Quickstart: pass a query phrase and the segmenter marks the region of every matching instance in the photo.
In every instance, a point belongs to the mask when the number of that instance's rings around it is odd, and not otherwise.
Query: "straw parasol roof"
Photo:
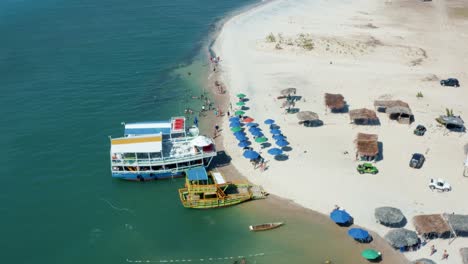
[[[357,151],[359,155],[370,156],[375,156],[379,153],[378,144],[377,139],[378,141],[378,136],[374,134],[372,134],[358,133],[357,137],[355,141],[357,149]]]
[[[389,231],[384,237],[386,241],[390,243],[393,247],[398,248],[404,247],[407,246],[412,246],[418,243],[419,242],[419,238],[416,232],[402,228],[397,228],[399,229],[394,229]]]
[[[468,236],[468,215],[464,215],[448,214],[447,217],[449,223],[455,233],[459,236]]]
[[[334,110],[341,109],[345,107],[345,103],[343,95],[339,94],[335,94],[325,93],[325,105],[331,109]]]
[[[375,209],[375,217],[379,223],[383,225],[392,227],[395,226],[400,226],[405,224],[406,223],[406,219],[400,209],[392,207],[380,207]]]
[[[420,259],[418,259],[411,262],[410,264],[435,264],[437,263],[429,259],[423,258]]]
[[[389,115],[396,115],[394,114],[405,115],[411,116],[413,115],[411,109],[408,107],[398,106],[394,106],[386,109],[386,113]]]
[[[468,248],[461,248],[460,251],[461,256],[464,264],[468,264]]]
[[[451,233],[451,229],[443,217],[439,214],[432,214],[430,215],[418,215],[413,217],[413,221],[416,231],[421,235],[435,235],[438,237],[449,237]]]
[[[287,88],[280,91],[280,93],[281,95],[286,96],[290,94],[296,94],[297,90],[296,88]]]
[[[379,120],[375,112],[375,111],[364,108],[360,109],[355,109],[350,111],[349,113],[351,121],[355,123],[364,124],[373,123]]]
[[[386,109],[399,106],[400,107],[409,108],[409,106],[407,103],[400,100],[375,100],[374,102],[374,106],[378,108],[384,108]]]
[[[297,118],[301,121],[311,121],[318,120],[319,118],[317,114],[311,111],[302,111],[298,113],[297,114]]]

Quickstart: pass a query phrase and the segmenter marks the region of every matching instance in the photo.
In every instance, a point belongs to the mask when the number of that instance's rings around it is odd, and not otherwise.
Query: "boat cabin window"
[[[190,161],[190,165],[202,165],[203,164],[203,160],[201,158],[200,160],[196,160]]]
[[[217,195],[215,194],[205,194],[204,197],[206,199],[213,199],[217,198]]]
[[[150,158],[153,159],[157,159],[161,158],[161,153],[159,152],[154,152],[152,153],[148,153],[150,154]]]
[[[135,153],[124,153],[124,159],[135,159],[136,157]]]
[[[167,169],[176,169],[177,167],[177,165],[175,164],[166,164],[165,167]]]
[[[123,171],[123,167],[117,166],[113,166],[112,169],[112,171]]]
[[[162,166],[152,166],[151,169],[155,171],[164,170],[164,166],[160,165]]]
[[[150,166],[140,166],[140,171],[148,171],[152,168]]]
[[[179,169],[180,168],[187,167],[190,165],[189,162],[182,162],[178,164]]]
[[[149,157],[148,153],[137,153],[137,159],[149,159]]]

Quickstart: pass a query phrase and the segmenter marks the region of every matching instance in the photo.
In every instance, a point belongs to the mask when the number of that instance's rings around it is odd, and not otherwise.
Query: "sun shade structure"
[[[365,230],[360,228],[352,228],[348,230],[348,235],[349,235],[353,238],[359,240],[365,240],[369,238],[369,234],[368,231]]]
[[[394,229],[389,231],[384,237],[387,242],[394,247],[398,249],[402,247],[411,246],[415,245],[419,243],[419,238],[416,232],[402,228],[397,228],[399,229]]]
[[[442,215],[438,214],[432,214],[430,215],[418,215],[413,218],[413,223],[418,234],[425,237],[430,239],[435,238],[446,238],[450,237],[451,233],[451,229],[450,227]]]
[[[250,122],[251,123],[247,123],[246,126],[251,127],[257,127],[258,125],[258,123]]]
[[[239,110],[235,112],[236,117],[237,116],[246,114],[245,113],[245,112],[241,110]]]
[[[318,120],[319,118],[317,114],[311,111],[302,111],[296,114],[297,118],[301,121],[311,121]]]
[[[269,149],[268,152],[268,153],[275,156],[277,155],[281,155],[283,152],[281,149],[277,148],[271,148],[273,149]]]
[[[335,94],[325,93],[324,99],[325,99],[325,106],[332,110],[332,112],[338,112],[344,110],[346,103],[344,99],[343,95],[339,94]]]
[[[230,122],[234,122],[235,121],[240,122],[240,121],[239,117],[235,116],[231,117],[229,119]]]
[[[245,104],[245,102],[237,102],[236,105],[239,106],[244,106]]]
[[[243,122],[245,123],[249,123],[254,121],[254,119],[250,117],[248,117],[244,119]]]
[[[259,153],[256,152],[251,150],[248,150],[244,152],[243,155],[245,158],[250,159],[255,159],[259,157]]]
[[[380,207],[375,209],[375,217],[378,222],[383,225],[390,227],[401,227],[406,223],[406,219],[400,209],[392,207]]]
[[[278,140],[285,140],[286,137],[281,134],[276,134],[278,135],[273,135],[273,139]]]
[[[330,213],[330,217],[335,223],[340,224],[345,224],[350,222],[352,218],[346,211],[342,210],[334,210]]]
[[[282,132],[278,129],[271,129],[270,132],[272,135],[280,135]]]
[[[408,104],[400,100],[375,100],[374,105],[377,111],[387,113],[390,119],[396,120],[400,123],[409,124],[414,121],[414,116]]]
[[[247,96],[245,94],[241,93],[240,93],[236,95],[238,98],[244,98]]]
[[[461,256],[464,264],[468,264],[468,247],[464,248],[461,248],[460,251]]]
[[[364,108],[360,109],[356,109],[349,111],[349,115],[350,117],[351,123],[358,125],[377,125],[379,124],[379,120],[377,116],[375,111]]]
[[[437,263],[429,259],[423,258],[415,260],[411,262],[409,263],[411,264],[435,264]]]
[[[468,235],[468,215],[448,214],[447,217],[448,222],[457,236],[462,236],[467,237]]]
[[[381,253],[373,249],[366,249],[361,253],[362,257],[368,260],[374,260],[379,258],[380,256],[381,258]]]
[[[245,140],[238,143],[239,148],[240,147],[245,148],[243,147],[248,147],[248,146],[252,144],[249,142],[249,141]]]
[[[264,121],[264,124],[270,125],[275,123],[276,122],[272,119],[268,119]]]
[[[286,96],[292,94],[296,94],[297,90],[296,88],[287,88],[280,91],[280,93],[281,95]]]
[[[281,147],[285,147],[285,146],[289,145],[289,141],[288,143],[287,141],[283,139],[284,140],[278,140],[275,142],[277,146]]]
[[[208,176],[206,171],[204,167],[195,167],[197,168],[190,169],[186,171],[187,177],[190,181],[195,181],[208,180]]]
[[[265,135],[260,131],[257,130],[250,133],[255,137],[262,137]]]
[[[259,137],[255,139],[255,142],[259,143],[263,143],[267,141],[267,138],[263,137]]]
[[[231,131],[234,132],[242,131],[242,128],[238,126],[237,127],[233,127],[232,126]]]
[[[244,134],[238,134],[240,135],[236,135],[236,139],[240,141],[244,141],[248,139]]]
[[[379,153],[378,140],[378,136],[374,134],[372,134],[358,133],[355,142],[358,156],[362,159],[371,160],[376,158]]]
[[[241,123],[236,121],[230,122],[230,125],[228,125],[232,128],[233,127],[240,127],[241,125]]]

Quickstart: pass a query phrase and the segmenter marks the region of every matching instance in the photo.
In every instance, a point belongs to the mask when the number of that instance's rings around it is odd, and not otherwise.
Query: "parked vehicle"
[[[357,167],[357,171],[361,174],[368,173],[373,174],[377,174],[379,172],[377,168],[370,163],[362,163],[364,164],[359,164]]]
[[[451,186],[449,183],[442,179],[438,178],[437,180],[431,179],[431,181],[429,185],[429,188],[432,190],[436,190],[444,192],[451,191]]]
[[[425,158],[423,154],[418,153],[414,153],[409,163],[409,166],[413,168],[420,169],[423,165],[425,161]]]
[[[420,125],[419,125],[415,128],[414,133],[415,135],[419,136],[423,136],[427,130],[425,127],[426,126]]]
[[[440,81],[440,85],[445,86],[459,87],[460,85],[459,86],[459,81],[457,79],[453,78],[449,78],[449,79],[442,80]]]

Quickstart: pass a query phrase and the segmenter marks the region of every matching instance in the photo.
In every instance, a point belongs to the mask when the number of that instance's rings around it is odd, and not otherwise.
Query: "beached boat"
[[[185,126],[186,121],[184,117],[175,117],[168,121],[125,124],[125,128],[124,137],[118,138],[111,138],[111,146],[110,150],[111,168],[112,177],[128,180],[139,180],[141,181],[183,176],[183,172],[188,169],[201,166],[208,167],[216,153],[215,145],[212,139],[198,135],[198,128],[192,127],[187,130]]]
[[[273,223],[267,223],[256,225],[250,225],[249,227],[250,231],[262,231],[274,229],[279,227],[283,225],[285,223],[281,222],[277,222]]]
[[[229,206],[241,203],[253,199],[265,198],[266,194],[259,186],[256,186],[245,183],[238,184],[226,181],[220,172],[209,172],[207,173],[204,167],[198,167],[186,171],[186,175],[185,188],[179,189],[179,197],[184,207],[189,208],[203,209]]]

